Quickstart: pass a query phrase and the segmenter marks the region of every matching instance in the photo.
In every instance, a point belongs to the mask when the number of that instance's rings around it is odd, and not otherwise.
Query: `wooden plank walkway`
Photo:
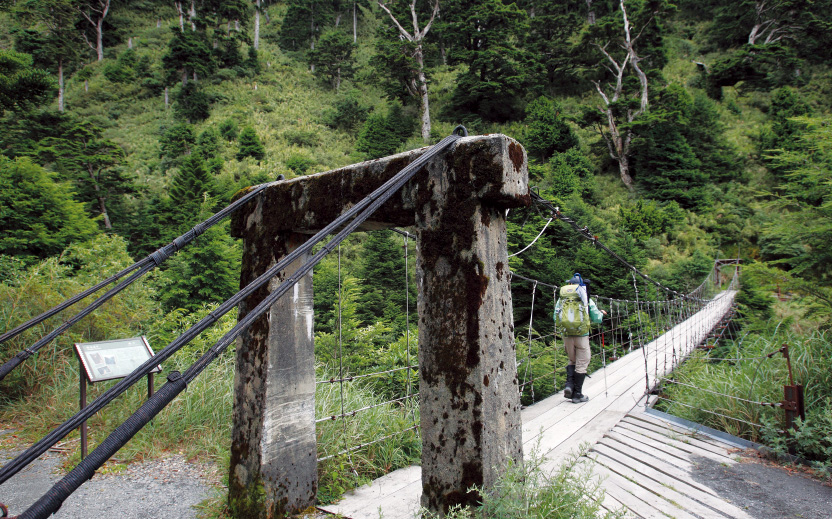
[[[708,445],[696,444],[696,454],[684,449],[679,444],[689,445],[665,434],[682,435],[680,427],[658,423],[638,408],[645,405],[644,390],[673,368],[673,359],[681,360],[704,339],[732,305],[736,292],[726,291],[721,293],[706,307],[641,349],[633,351],[594,373],[585,382],[584,393],[591,397],[587,403],[574,405],[559,393],[522,410],[524,452],[529,455],[533,447],[544,458],[543,469],[554,471],[568,454],[583,444],[595,446],[583,463],[591,464],[595,473],[608,478],[602,483],[607,492],[609,506],[625,506],[637,517],[659,517],[679,509],[673,503],[685,503],[694,507],[673,516],[683,518],[694,517],[711,505],[698,499],[711,494],[703,487],[691,484],[682,471],[690,468],[691,455],[715,456],[730,463],[724,444],[718,445],[712,440],[698,440]],[[421,469],[417,465],[395,471],[349,493],[336,504],[320,507],[324,511],[352,519],[413,519],[418,511],[421,494]],[[672,472],[682,479],[670,486],[648,484],[649,490],[631,482],[643,478],[617,472],[637,466],[655,476],[649,469]],[[674,465],[655,468],[654,454],[660,450],[673,457]],[[647,495],[656,491],[667,491],[666,503]],[[732,507],[716,496],[711,496],[720,502],[720,514]],[[639,465],[626,458],[643,452],[647,459],[638,458]],[[736,515],[727,515],[744,519],[748,516],[736,509]],[[724,517],[715,513],[701,517]],[[661,455],[661,460],[667,461],[667,456]]]

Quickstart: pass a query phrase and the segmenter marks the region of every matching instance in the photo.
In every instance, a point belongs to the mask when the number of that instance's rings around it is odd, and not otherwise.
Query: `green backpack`
[[[584,305],[578,292],[579,285],[564,285],[560,290],[561,305],[556,315],[556,321],[565,336],[580,336],[587,335],[590,331],[590,319],[588,306]]]

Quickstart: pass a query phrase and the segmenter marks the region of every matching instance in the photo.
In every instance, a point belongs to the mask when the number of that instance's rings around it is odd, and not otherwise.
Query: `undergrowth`
[[[684,384],[665,383],[662,394],[670,401],[661,401],[657,407],[670,413],[753,441],[761,442],[783,453],[790,451],[811,462],[826,478],[832,478],[832,374],[832,339],[827,332],[817,331],[803,335],[779,328],[773,333],[764,335],[760,333],[721,349],[719,358],[738,359],[734,361],[710,361],[703,352],[695,352],[673,375],[673,380]],[[779,403],[783,398],[783,385],[790,384],[788,365],[780,352],[768,359],[766,355],[779,350],[783,344],[788,344],[794,382],[804,387],[806,419],[799,422],[796,432],[784,433],[784,412],[781,407],[763,406],[755,402]]]
[[[584,444],[579,452],[573,453],[552,473],[544,468],[544,459],[535,449],[522,465],[512,463],[490,491],[473,487],[482,497],[482,505],[474,509],[454,507],[444,516],[448,519],[499,518],[504,519],[522,518],[559,519],[610,519],[624,517],[624,510],[610,511],[601,507],[605,492],[601,487],[602,481],[592,474],[591,467],[581,460],[589,446]],[[423,518],[432,519],[438,517],[423,509],[421,513]]]

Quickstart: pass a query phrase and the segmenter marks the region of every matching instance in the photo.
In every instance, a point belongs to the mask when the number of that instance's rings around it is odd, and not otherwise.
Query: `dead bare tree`
[[[98,61],[103,61],[103,24],[105,19],[109,12],[111,0],[90,0],[92,1],[82,2],[77,7],[79,12],[82,16],[95,30],[96,38],[95,44],[88,39],[86,33],[83,34],[84,39],[91,49],[96,51]]]
[[[783,39],[793,37],[794,31],[801,27],[792,23],[797,18],[797,11],[790,1],[762,0],[756,2],[754,7],[755,15],[755,20],[748,37],[748,43],[755,46],[762,37],[762,45],[774,43]]]
[[[641,59],[636,52],[635,45],[641,33],[632,38],[630,24],[627,14],[624,0],[620,0],[620,8],[623,20],[623,41],[619,45],[625,52],[623,58],[616,59],[608,50],[609,42],[605,45],[595,44],[609,63],[606,68],[615,78],[615,84],[603,87],[599,81],[592,82],[603,101],[603,106],[598,108],[606,125],[600,122],[595,126],[607,145],[610,157],[618,163],[621,180],[630,191],[635,187],[630,171],[629,161],[632,140],[634,136],[631,124],[648,109],[648,81],[646,75],[639,66]],[[625,92],[624,79],[629,69],[635,74],[639,81],[639,89],[635,96]],[[638,108],[620,103],[628,97],[639,97]]]
[[[435,0],[429,22],[420,30],[416,5],[416,0],[412,0],[409,7],[413,25],[413,30],[412,34],[401,25],[387,5],[379,0],[378,4],[390,17],[398,29],[401,38],[415,44],[412,56],[416,66],[411,72],[411,79],[406,86],[411,96],[419,98],[421,103],[421,136],[424,141],[428,141],[430,137],[431,123],[427,82],[425,71],[424,60],[423,42],[431,27],[434,20],[439,12],[439,0]]]

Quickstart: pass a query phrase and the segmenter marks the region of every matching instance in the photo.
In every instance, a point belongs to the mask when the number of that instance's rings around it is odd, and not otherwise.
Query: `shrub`
[[[286,161],[286,166],[293,171],[296,175],[301,175],[305,174],[308,169],[315,164],[315,161],[309,158],[302,155],[296,154],[292,154]]]
[[[260,162],[265,156],[265,149],[255,131],[252,127],[245,127],[240,134],[239,143],[240,147],[236,157],[239,161],[246,157],[250,156]]]
[[[289,144],[301,147],[316,147],[320,142],[320,137],[315,131],[298,128],[291,128],[283,131],[283,138],[286,139]]]
[[[225,120],[219,124],[219,131],[223,138],[227,140],[233,140],[237,139],[239,132],[238,126],[236,120],[230,118]]]
[[[473,487],[482,497],[482,505],[475,510],[453,507],[445,517],[449,519],[472,519],[476,517],[511,519],[592,519],[599,518],[610,519],[624,516],[625,510],[609,511],[603,508],[602,503],[605,494],[599,478],[592,474],[591,461],[583,457],[589,447],[585,444],[579,452],[574,453],[561,464],[555,472],[551,473],[543,467],[544,458],[534,451],[522,465],[510,464],[491,490]],[[423,510],[422,517],[435,519],[435,515]]]
[[[333,111],[330,111],[326,116],[326,125],[334,129],[339,129],[348,132],[353,132],[359,125],[365,121],[371,109],[369,107],[363,106],[353,96],[347,96],[336,101]]]
[[[557,152],[563,152],[579,144],[578,139],[561,115],[562,107],[554,101],[545,97],[540,97],[528,105],[526,109],[526,122],[528,126],[525,137],[524,142],[530,155],[540,160],[546,160]]]

